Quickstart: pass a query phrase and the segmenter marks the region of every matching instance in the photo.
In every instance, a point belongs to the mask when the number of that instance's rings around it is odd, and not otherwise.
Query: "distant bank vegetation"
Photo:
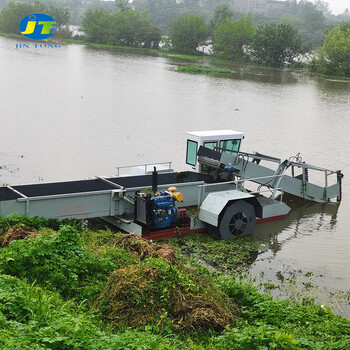
[[[281,67],[295,65],[307,65],[313,73],[350,77],[350,17],[348,11],[336,17],[330,13],[327,2],[319,0],[315,3],[306,0],[300,1],[288,0],[284,9],[269,16],[235,13],[228,3],[201,1],[201,5],[194,1],[157,0],[135,0],[131,2],[124,0],[118,0],[113,8],[85,8],[80,15],[81,30],[85,33],[82,39],[92,43],[155,49],[159,48],[185,54],[198,55],[203,54],[203,47],[207,48],[206,53],[228,60],[239,62],[252,62],[272,67]],[[58,21],[58,36],[69,37],[70,33],[68,27],[72,19],[70,9],[52,5],[46,5],[37,0],[34,4],[28,3],[11,2],[0,11],[0,32],[18,34],[18,23],[25,15],[35,12],[46,12]],[[313,58],[308,64],[302,58],[311,53]]]

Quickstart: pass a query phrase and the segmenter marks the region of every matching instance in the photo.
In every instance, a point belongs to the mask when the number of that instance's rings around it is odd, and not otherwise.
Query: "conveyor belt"
[[[92,192],[114,190],[116,187],[103,181],[100,179],[93,179],[91,180],[85,180],[36,184],[13,186],[14,191],[9,188],[7,187],[0,187],[0,201],[14,200],[22,197],[15,191],[17,191],[27,197],[33,198],[34,197],[49,196],[67,194]],[[126,189],[152,186],[152,175],[145,175],[105,178],[109,181]],[[188,172],[188,176],[184,177],[179,176],[178,173],[162,173],[158,174],[158,185],[174,184],[179,183],[187,183],[201,181],[205,181],[207,177],[205,175],[192,172]]]
[[[21,197],[17,194],[15,192],[10,189],[6,187],[0,187],[0,201],[13,200],[14,200]]]

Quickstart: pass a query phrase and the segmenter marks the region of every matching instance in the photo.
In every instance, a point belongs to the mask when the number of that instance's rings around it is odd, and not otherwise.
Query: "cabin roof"
[[[242,132],[233,130],[209,130],[205,131],[196,131],[188,132],[185,134],[201,138],[207,138],[214,139],[212,138],[223,139],[240,139],[244,138],[244,134]]]

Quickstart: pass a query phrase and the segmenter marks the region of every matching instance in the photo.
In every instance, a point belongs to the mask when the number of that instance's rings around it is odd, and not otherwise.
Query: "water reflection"
[[[274,256],[285,246],[288,241],[290,241],[299,236],[313,235],[317,231],[334,231],[336,228],[339,204],[335,203],[315,203],[303,201],[303,200],[296,199],[292,202],[286,203],[293,208],[292,209],[285,219],[275,221],[268,223],[263,223],[256,226],[253,238],[258,241],[267,241],[268,246]],[[279,235],[283,232],[288,232],[288,235]]]
[[[275,85],[292,85],[297,84],[302,74],[288,69],[283,70],[256,66],[243,65],[239,65],[230,63],[210,62],[208,63],[204,61],[198,60],[193,62],[193,64],[207,64],[212,65],[216,67],[233,70],[235,72],[232,74],[224,74],[210,75],[213,76],[223,78],[252,82]],[[170,58],[170,60],[176,64],[176,60]],[[188,64],[188,61],[185,61],[181,64]]]
[[[350,91],[350,79],[334,78],[325,78],[317,77],[313,79],[316,83],[317,88],[324,93],[328,94],[330,93],[334,94],[347,95]]]
[[[269,84],[284,85],[292,85],[297,83],[299,78],[298,74],[289,70],[272,69],[260,67],[254,67],[234,66],[233,68],[235,72],[234,77],[235,79],[247,81],[253,81],[259,83]]]

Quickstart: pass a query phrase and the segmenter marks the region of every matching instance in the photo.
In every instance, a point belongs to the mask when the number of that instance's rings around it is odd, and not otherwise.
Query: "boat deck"
[[[121,177],[101,178],[86,180],[47,183],[23,185],[8,187],[0,187],[0,201],[14,200],[27,197],[29,198],[45,196],[51,196],[67,194],[106,191],[114,190],[119,187],[127,190],[152,186],[152,174],[145,174],[147,175],[129,176]],[[173,173],[158,173],[157,182],[158,186],[167,185],[176,185],[176,183],[188,183],[208,180],[206,175],[193,172],[179,173],[171,172]]]

